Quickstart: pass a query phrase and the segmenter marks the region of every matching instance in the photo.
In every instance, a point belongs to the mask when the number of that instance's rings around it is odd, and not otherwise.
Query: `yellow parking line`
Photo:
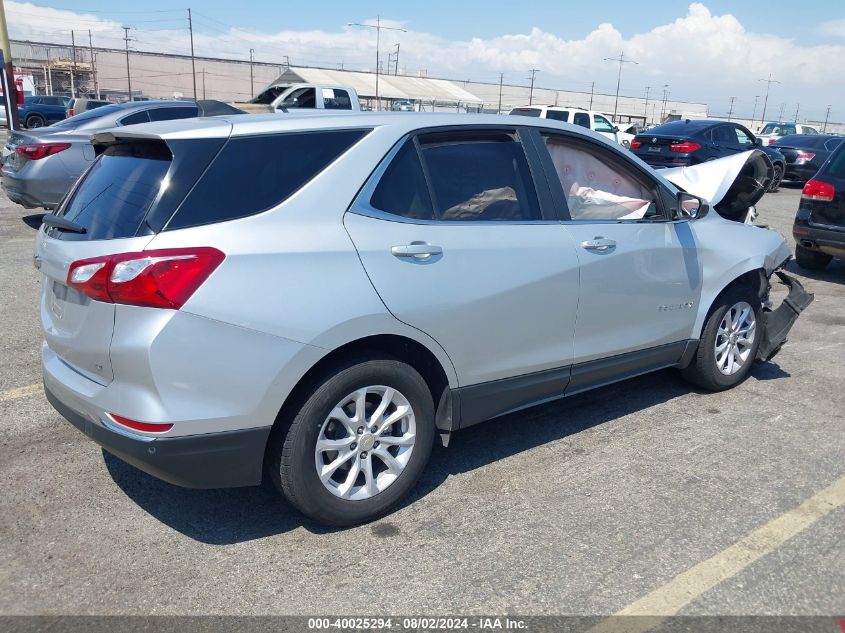
[[[611,617],[597,624],[587,633],[642,633],[659,625],[666,617],[674,615],[707,591],[742,571],[756,561],[773,552],[791,538],[809,527],[834,510],[845,505],[845,475],[826,488],[808,498],[798,506],[748,534],[740,540],[714,556],[683,572],[661,587],[628,605]],[[651,616],[617,619],[616,616]]]
[[[43,387],[40,383],[12,389],[6,391],[0,392],[0,402],[4,402],[33,396],[43,392]]]

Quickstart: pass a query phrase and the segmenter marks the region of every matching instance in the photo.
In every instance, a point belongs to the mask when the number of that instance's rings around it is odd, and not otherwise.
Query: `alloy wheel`
[[[715,357],[717,366],[720,372],[725,375],[733,375],[742,369],[748,361],[753,361],[750,357],[756,334],[756,317],[753,307],[744,300],[735,304],[726,311],[719,325],[715,342]]]
[[[336,404],[322,424],[315,446],[315,463],[319,479],[331,493],[343,499],[356,500],[368,499],[382,492],[395,482],[409,462],[416,440],[416,423],[414,411],[406,397],[396,389],[382,385],[374,385],[359,389],[347,395]]]

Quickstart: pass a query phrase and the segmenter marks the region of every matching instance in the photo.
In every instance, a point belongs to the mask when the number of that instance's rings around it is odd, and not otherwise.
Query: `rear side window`
[[[143,123],[150,122],[150,119],[148,111],[145,110],[128,115],[119,121],[121,125],[130,125]]]
[[[590,129],[590,119],[589,114],[581,112],[575,112],[573,120],[574,124]]]
[[[421,136],[420,141],[423,159],[427,168],[438,219],[450,221],[515,221],[540,219],[539,207],[527,160],[522,145],[513,135],[505,133],[482,133],[470,135],[454,135],[446,133]]]
[[[352,109],[350,97],[347,91],[338,89],[323,89],[323,97],[325,109],[335,109],[348,110]]]
[[[829,151],[833,151],[841,144],[844,139],[829,139],[824,143],[825,148]]]
[[[164,144],[151,142],[120,143],[109,147],[94,164],[62,211],[64,217],[87,228],[85,239],[96,240],[130,237],[135,235],[162,188],[162,182],[171,164],[172,155]]]
[[[151,121],[160,121],[182,119],[197,117],[198,111],[196,107],[185,107],[172,107],[154,108],[149,111],[149,116]]]
[[[369,130],[341,130],[337,131],[292,133],[231,138],[180,207],[166,228],[175,229],[219,222],[254,215],[278,205],[322,171],[340,155],[366,134]]]
[[[845,144],[841,144],[831,157],[830,161],[826,167],[822,170],[824,174],[828,174],[840,178],[845,178]]]
[[[548,110],[545,118],[549,119],[556,120],[564,122],[568,122],[569,116],[569,111],[564,111]]]
[[[396,155],[383,175],[371,198],[370,203],[372,207],[392,214],[413,219],[431,220],[435,219],[434,213],[421,162],[413,142],[408,140]]]

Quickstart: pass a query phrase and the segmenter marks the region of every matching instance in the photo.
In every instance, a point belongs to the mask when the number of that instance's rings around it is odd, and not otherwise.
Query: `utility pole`
[[[497,114],[501,114],[502,104],[503,79],[504,73],[500,73],[499,89],[499,93],[498,106]]]
[[[2,48],[3,76],[3,84],[8,125],[10,130],[14,130],[19,129],[19,124],[17,102],[17,93],[14,76],[14,70],[12,60],[11,49],[8,34],[4,3],[0,0],[0,48]]]
[[[767,107],[767,103],[771,84],[774,83],[782,83],[772,79],[772,74],[770,73],[767,79],[758,79],[758,81],[766,82],[767,87],[765,96],[764,101],[763,111],[761,117],[761,125],[764,124]]]
[[[760,95],[756,95],[754,99],[754,106],[751,119],[751,126],[753,127],[756,114],[756,109],[758,104],[759,96]]]
[[[644,113],[646,117],[645,125],[646,124],[647,126],[648,120],[647,122],[648,108],[649,95],[651,88],[651,86],[646,86],[645,89],[645,104]]]
[[[778,122],[781,122],[783,119],[783,114],[785,107],[785,103],[782,102],[781,104],[779,113],[778,118]]]
[[[400,43],[398,42],[396,43],[395,60],[395,65],[394,76],[398,76],[398,67],[400,47]]]
[[[203,100],[207,99],[206,98],[206,71],[204,67],[203,66],[202,73],[202,92]]]
[[[250,48],[249,52],[250,56],[250,92],[251,98],[255,96],[254,87],[254,72],[253,68],[254,60],[254,49]]]
[[[729,121],[731,121],[733,109],[733,106],[736,99],[736,96],[731,96],[730,98],[730,102],[729,111],[727,119]]]
[[[129,44],[130,38],[128,34],[130,29],[135,28],[132,26],[124,26],[120,27],[125,31],[124,39],[125,43],[126,71],[127,75],[128,97],[128,101],[132,101],[131,75],[130,74],[129,51]]]
[[[828,105],[827,107],[825,119],[822,132],[824,133],[826,132],[826,128],[831,110],[831,105]]]
[[[665,117],[666,113],[666,108],[668,100],[669,94],[668,88],[668,84],[664,84],[663,89],[662,107],[661,114],[661,118],[660,122],[662,123]]]
[[[187,8],[189,28],[191,55],[192,73],[193,87],[193,95],[195,102],[197,99],[197,87],[195,63],[194,47],[192,23],[192,19],[191,8]]]
[[[798,123],[798,116],[800,107],[800,103],[797,103],[796,105],[796,109],[794,117],[794,122],[797,123]]]
[[[593,99],[594,97],[594,92],[595,82],[591,82],[590,100],[588,110],[592,110]]]
[[[630,63],[638,65],[638,62],[631,60],[626,60],[624,57],[624,52],[623,50],[618,58],[605,58],[604,61],[611,61],[618,62],[619,64],[617,83],[615,104],[614,108],[613,121],[615,122],[617,118],[619,93],[620,89],[622,68],[624,63]]]
[[[89,53],[92,71],[94,82],[96,99],[100,100],[100,92],[98,80],[97,70],[94,51],[92,43],[92,36],[90,28],[88,31],[89,39]]]
[[[390,30],[403,32],[407,32],[407,30],[403,28],[382,26],[380,20],[380,15],[377,15],[376,25],[357,23],[347,23],[347,26],[354,26],[375,29],[377,34],[376,49],[375,83],[376,110],[380,110],[379,81],[380,45],[380,36],[381,30]]]
[[[73,56],[70,80],[71,88],[71,97],[77,97],[75,86],[76,62],[76,54],[75,37],[74,32],[75,31],[71,30],[72,42],[72,56]]]
[[[530,69],[531,76],[530,77],[531,84],[530,87],[529,101],[529,105],[532,105],[533,101],[533,92],[535,80],[536,73],[539,72],[539,69]]]

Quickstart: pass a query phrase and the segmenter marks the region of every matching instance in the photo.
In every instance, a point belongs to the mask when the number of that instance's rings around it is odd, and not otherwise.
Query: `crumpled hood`
[[[737,219],[743,216],[749,207],[755,205],[767,191],[773,177],[773,168],[771,162],[764,152],[754,149],[727,157],[710,161],[695,166],[663,169],[659,171],[660,175],[687,192],[705,199],[726,219]]]

